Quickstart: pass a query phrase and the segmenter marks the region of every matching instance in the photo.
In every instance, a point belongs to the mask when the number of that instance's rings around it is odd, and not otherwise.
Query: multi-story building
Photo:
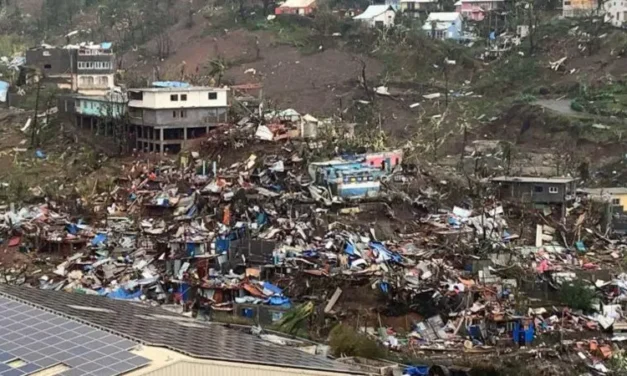
[[[139,150],[159,152],[178,152],[186,140],[202,136],[208,132],[210,128],[227,121],[229,105],[229,89],[225,88],[201,87],[173,87],[171,88],[155,88],[133,89],[129,90],[128,116],[136,139],[136,145]]]
[[[438,0],[400,0],[400,12],[417,17],[427,14],[433,11],[438,11]]]
[[[27,51],[26,56],[26,65],[38,69],[45,80],[56,83],[61,89],[70,89],[84,95],[104,95],[114,87],[115,59],[111,43],[104,43],[100,44],[93,44],[71,45],[60,48],[46,45]]]
[[[116,70],[115,63],[115,56],[111,49],[111,43],[104,43],[99,45],[92,45],[82,46],[76,49],[76,69],[74,70],[73,89],[84,95],[103,95],[109,91],[114,87],[114,75]]]
[[[563,17],[580,17],[589,15],[597,10],[597,0],[563,0]]]
[[[456,12],[461,13],[463,17],[467,19],[476,21],[480,21],[484,19],[487,13],[501,9],[504,3],[504,0],[460,0],[455,4],[456,8]]]
[[[609,0],[604,2],[605,18],[606,22],[608,22],[617,27],[623,27],[627,26],[627,0]]]

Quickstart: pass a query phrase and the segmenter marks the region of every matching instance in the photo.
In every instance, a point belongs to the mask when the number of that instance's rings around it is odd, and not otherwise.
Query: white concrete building
[[[370,5],[363,13],[353,18],[355,20],[367,23],[371,27],[390,27],[394,25],[396,13],[393,6],[389,5]]]
[[[228,88],[198,87],[174,87],[170,88],[156,88],[134,89],[129,90],[129,97],[128,112],[131,124],[133,125],[137,148],[144,151],[167,152],[178,152],[186,140],[202,136],[208,132],[210,128],[226,122],[229,109]]]
[[[609,0],[604,3],[605,17],[606,22],[608,22],[617,27],[624,27],[627,23],[627,0]]]

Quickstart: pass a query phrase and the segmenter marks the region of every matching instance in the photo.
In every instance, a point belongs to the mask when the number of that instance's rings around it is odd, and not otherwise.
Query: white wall
[[[627,0],[607,0],[604,4],[604,8],[606,12],[605,20],[615,26],[619,27],[626,23],[627,23]]]
[[[219,89],[214,89],[185,91],[184,89],[180,91],[169,90],[159,91],[143,91],[143,101],[135,100],[131,100],[128,106],[133,107],[156,109],[185,108],[210,107],[228,107],[228,89]],[[217,99],[209,100],[209,93],[217,93]],[[170,98],[174,95],[178,96],[178,101],[174,101]],[[182,101],[182,95],[186,95],[187,99]]]
[[[387,11],[373,18],[369,21],[369,26],[374,27],[378,21],[383,22],[383,23],[385,27],[389,27],[394,25],[395,13],[395,12],[391,10],[387,10]]]

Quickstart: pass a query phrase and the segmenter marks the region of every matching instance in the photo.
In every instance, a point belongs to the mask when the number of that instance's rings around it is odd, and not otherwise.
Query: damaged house
[[[46,45],[26,51],[26,66],[37,69],[47,82],[54,82],[59,88],[72,90],[84,95],[104,95],[114,87],[114,75],[116,70],[115,61],[115,55],[112,50],[112,43],[103,43],[99,44],[91,44],[69,45],[62,47],[57,47]]]

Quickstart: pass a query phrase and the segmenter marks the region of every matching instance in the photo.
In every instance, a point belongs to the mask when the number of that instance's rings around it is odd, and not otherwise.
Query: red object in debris
[[[246,283],[241,287],[253,296],[258,297],[265,297],[261,290],[260,291],[257,287],[247,283]]]
[[[603,345],[605,346],[600,346],[599,349],[604,359],[606,359],[610,358],[612,354],[612,350],[611,349],[608,345]]]
[[[21,237],[13,237],[9,239],[8,245],[9,247],[13,247],[18,246],[21,244]]]

